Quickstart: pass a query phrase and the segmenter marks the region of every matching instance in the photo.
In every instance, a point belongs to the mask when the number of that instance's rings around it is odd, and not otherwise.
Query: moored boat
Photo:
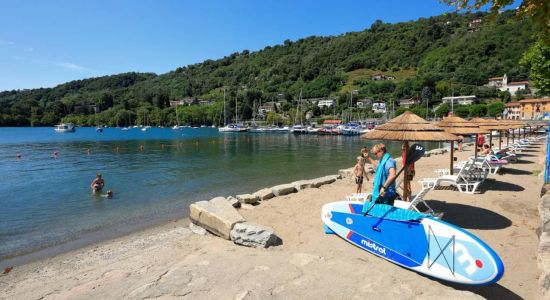
[[[61,124],[55,125],[54,130],[55,132],[62,133],[75,132],[76,128],[74,124],[70,123],[63,123]]]

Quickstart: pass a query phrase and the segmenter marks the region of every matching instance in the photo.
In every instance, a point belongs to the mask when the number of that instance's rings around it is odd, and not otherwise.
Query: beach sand
[[[144,299],[148,298],[231,299],[350,299],[369,298],[392,299],[475,299],[483,297],[493,299],[538,299],[537,232],[540,223],[537,210],[542,179],[538,174],[543,167],[543,146],[526,151],[521,161],[506,168],[503,175],[491,175],[482,187],[482,194],[468,195],[452,190],[438,190],[429,192],[425,198],[437,210],[445,212],[444,220],[469,230],[490,245],[501,257],[505,265],[505,276],[496,284],[485,287],[470,287],[445,283],[407,270],[359,249],[334,235],[323,234],[320,211],[323,204],[343,199],[354,190],[354,184],[349,177],[332,184],[265,201],[251,209],[241,209],[240,213],[249,221],[272,227],[283,240],[283,245],[266,249],[245,248],[211,235],[202,236],[191,233],[187,228],[188,220],[180,220],[122,237],[14,268],[8,275],[0,275],[0,299],[104,299],[121,298]],[[426,177],[435,177],[434,169],[449,167],[449,153],[421,159],[416,165],[417,174],[412,191],[420,190],[416,180]],[[457,154],[460,161],[473,153],[469,151]],[[366,182],[367,190],[371,190],[371,182]],[[355,157],[350,154],[350,163]]]

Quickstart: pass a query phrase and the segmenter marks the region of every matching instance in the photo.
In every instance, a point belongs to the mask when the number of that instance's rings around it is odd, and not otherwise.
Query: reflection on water
[[[79,238],[90,232],[130,229],[134,226],[155,220],[160,221],[176,216],[186,216],[189,203],[214,197],[253,192],[258,189],[300,179],[317,177],[335,173],[338,169],[352,166],[361,147],[372,144],[356,137],[310,136],[297,136],[289,134],[219,134],[217,130],[209,128],[176,130],[153,128],[146,132],[135,129],[124,131],[108,127],[101,135],[92,128],[78,128],[76,133],[57,134],[50,128],[0,128],[0,208],[0,259]],[[106,183],[105,190],[114,190],[114,197],[109,199],[91,194],[90,184],[96,173],[102,173]],[[390,151],[396,155],[400,144],[390,144]],[[58,151],[59,158],[53,158],[54,151]],[[23,156],[19,159],[15,158],[17,153]]]

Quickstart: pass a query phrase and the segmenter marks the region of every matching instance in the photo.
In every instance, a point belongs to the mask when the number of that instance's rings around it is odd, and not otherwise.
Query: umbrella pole
[[[474,160],[477,160],[478,146],[477,147],[478,134],[475,134],[475,141],[474,146],[475,144],[474,150],[475,148],[474,152],[475,150],[474,155]]]
[[[489,138],[490,136],[489,145],[489,149],[493,150],[492,149],[492,131],[490,128],[489,132],[490,130],[490,135]]]
[[[450,170],[450,175],[453,175],[453,170],[454,154],[454,141],[450,141],[450,167],[449,172]]]
[[[509,144],[509,130],[506,130],[506,145],[508,148]]]
[[[499,130],[499,149],[502,149],[502,137],[503,131],[501,130]]]
[[[403,200],[408,201],[410,197],[409,196],[411,192],[409,186],[408,174],[409,172],[408,168],[405,164],[404,167],[404,171],[405,169],[403,183],[404,184],[403,189]],[[404,146],[405,150],[403,155],[404,159],[404,162],[408,161],[407,160],[407,155],[409,147],[409,145],[408,141],[404,141]]]

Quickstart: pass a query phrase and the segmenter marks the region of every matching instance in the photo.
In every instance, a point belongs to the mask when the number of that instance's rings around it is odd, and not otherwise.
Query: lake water
[[[103,133],[97,133],[94,128],[77,128],[76,133],[55,133],[52,128],[0,128],[0,261],[0,265],[14,262],[14,257],[65,244],[82,245],[100,239],[108,238],[173,218],[187,216],[189,204],[194,201],[211,199],[216,196],[226,196],[253,192],[264,187],[337,173],[338,169],[352,166],[362,146],[373,144],[356,137],[334,136],[315,136],[284,134],[220,133],[215,128],[208,128],[175,130],[164,128],[152,128],[145,132],[138,129],[123,131],[118,128],[106,128]],[[90,184],[98,172],[102,173],[106,184],[104,190],[113,189],[114,197],[109,199],[91,194]],[[390,153],[398,154],[401,143],[389,143]],[[52,156],[55,150],[59,155],[57,159]]]

